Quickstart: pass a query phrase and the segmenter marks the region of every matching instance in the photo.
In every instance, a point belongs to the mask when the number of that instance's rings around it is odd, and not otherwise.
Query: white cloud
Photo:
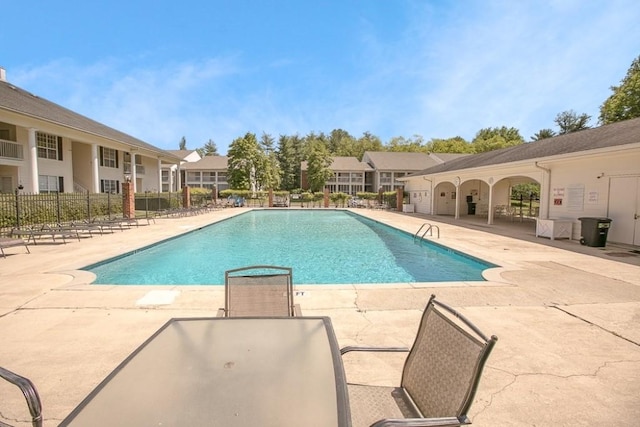
[[[609,94],[609,86],[617,84],[638,52],[636,41],[640,39],[640,7],[632,0],[582,2],[584,1],[461,2],[445,7],[428,2],[411,2],[410,20],[390,39],[381,39],[369,21],[358,21],[359,37],[348,44],[357,46],[342,65],[346,73],[324,74],[331,64],[314,67],[323,58],[267,57],[262,64],[256,57],[233,56],[196,60],[164,61],[158,52],[145,52],[136,57],[107,58],[84,65],[66,57],[41,65],[9,70],[9,81],[64,106],[162,148],[175,149],[184,135],[189,148],[196,148],[213,138],[222,153],[231,141],[247,132],[292,135],[343,129],[358,137],[367,130],[387,141],[394,136],[422,135],[425,139],[461,136],[470,140],[480,128],[506,125],[519,128],[525,140],[542,128],[553,128],[555,114],[569,109],[594,115],[591,125],[595,125],[599,105]]]
[[[139,65],[136,61],[108,60],[93,64],[79,64],[69,59],[62,59],[23,71],[18,70],[13,81],[20,86],[79,113],[160,147],[169,149],[176,148],[181,137],[190,133],[198,140],[194,148],[201,146],[210,138],[199,133],[206,132],[207,117],[220,108],[218,99],[229,97],[223,81],[238,71],[231,57],[230,59],[211,59],[206,61],[165,64],[160,67]]]

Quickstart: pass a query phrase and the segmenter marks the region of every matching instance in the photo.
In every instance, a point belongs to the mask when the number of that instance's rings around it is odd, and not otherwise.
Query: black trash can
[[[468,212],[467,210],[468,215],[475,215],[476,211],[476,203],[467,203],[468,205]]]
[[[595,247],[605,247],[609,228],[612,220],[608,218],[586,217],[577,218],[581,221],[581,233],[580,244]]]
[[[476,209],[476,204],[477,203],[473,202],[473,196],[469,195],[467,197],[466,195],[466,200],[468,207],[467,214],[470,215],[475,215]]]

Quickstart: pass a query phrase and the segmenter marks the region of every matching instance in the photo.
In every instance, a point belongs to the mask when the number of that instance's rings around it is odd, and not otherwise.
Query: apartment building
[[[162,188],[161,171],[163,164],[179,164],[180,158],[148,143],[79,114],[18,87],[7,81],[5,70],[0,69],[0,192],[7,193],[22,191],[29,193],[58,192],[120,192],[122,183],[128,181],[133,182],[135,191],[157,191]]]

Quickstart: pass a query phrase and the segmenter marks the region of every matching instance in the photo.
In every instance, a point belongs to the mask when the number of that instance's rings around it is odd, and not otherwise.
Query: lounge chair
[[[56,237],[62,238],[63,243],[66,244],[66,238],[74,238],[80,241],[80,236],[77,230],[66,229],[62,229],[56,226],[43,225],[39,227],[13,228],[11,232],[11,236],[27,236],[27,243],[30,241],[37,245],[36,237],[40,238],[45,237],[51,237],[54,243],[56,241]]]
[[[424,311],[414,344],[411,350],[399,347],[384,348],[351,346],[341,349],[341,354],[356,351],[408,352],[399,387],[385,387],[349,384],[348,389],[353,426],[458,426],[472,423],[466,416],[474,398],[484,365],[497,340],[495,336],[488,338],[466,318],[450,307],[436,300],[433,294]]]
[[[225,309],[218,309],[218,316],[223,317],[256,316],[279,316],[284,317],[301,316],[300,306],[294,304],[293,295],[292,268],[285,267],[259,265],[225,271]]]
[[[23,239],[0,237],[0,251],[2,254],[3,258],[6,258],[6,255],[4,251],[5,248],[20,246],[24,246],[29,254],[30,252],[29,248],[27,244]]]
[[[89,224],[96,225],[102,227],[102,229],[109,228],[112,232],[114,228],[123,231],[125,227],[130,229],[132,225],[138,226],[138,221],[134,218],[125,218],[119,217],[117,218],[108,218],[98,219],[96,218],[90,221]]]
[[[87,234],[91,237],[93,237],[93,233],[96,232],[103,234],[103,230],[102,227],[96,224],[91,224],[87,222],[71,222],[69,223],[65,223],[57,224],[56,229],[63,231],[65,230],[75,232],[79,234]]]
[[[288,197],[285,197],[275,196],[273,202],[273,207],[289,207],[289,201]]]
[[[42,427],[42,407],[40,398],[35,387],[32,382],[28,379],[12,372],[4,368],[0,367],[0,377],[15,385],[20,389],[26,400],[32,419],[32,427]],[[0,426],[9,426],[1,421],[0,422]]]

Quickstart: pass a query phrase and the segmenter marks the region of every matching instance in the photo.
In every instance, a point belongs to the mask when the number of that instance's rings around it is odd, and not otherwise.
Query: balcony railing
[[[23,145],[10,141],[4,140],[0,140],[0,157],[5,158],[19,160],[24,160],[23,151]]]
[[[131,174],[131,163],[125,162],[123,165],[123,173],[126,174]],[[144,175],[145,173],[145,166],[136,164],[136,174],[139,175]]]

